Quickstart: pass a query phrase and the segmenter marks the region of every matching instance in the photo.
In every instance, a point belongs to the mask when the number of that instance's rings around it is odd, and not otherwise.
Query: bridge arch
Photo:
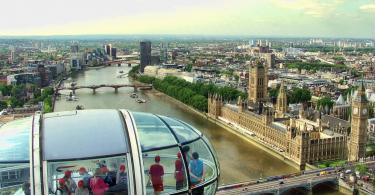
[[[302,186],[297,186],[299,187],[295,186],[297,187],[293,187],[282,189],[280,189],[280,193],[278,194],[283,195],[306,195],[309,190],[308,187]]]
[[[312,185],[312,189],[313,193],[315,191],[322,191],[322,189],[325,190],[336,190],[337,188],[337,182],[332,180],[328,181],[318,182]]]

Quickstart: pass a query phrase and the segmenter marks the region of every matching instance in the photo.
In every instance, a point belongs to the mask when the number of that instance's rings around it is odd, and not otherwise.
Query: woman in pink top
[[[104,195],[107,190],[108,190],[108,186],[100,176],[101,175],[101,171],[100,169],[96,169],[95,173],[93,178],[90,179],[90,185],[93,195]]]

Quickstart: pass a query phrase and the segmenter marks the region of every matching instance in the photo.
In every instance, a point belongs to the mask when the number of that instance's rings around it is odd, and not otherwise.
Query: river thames
[[[81,105],[86,109],[128,109],[134,111],[149,112],[174,117],[189,123],[204,133],[204,134],[212,143],[218,155],[221,169],[221,175],[220,184],[227,184],[256,179],[263,178],[274,175],[279,175],[297,172],[298,170],[279,159],[271,155],[240,137],[205,119],[192,112],[185,109],[175,102],[170,100],[163,94],[153,91],[139,91],[137,94],[148,102],[140,104],[129,96],[133,92],[133,88],[120,88],[116,94],[112,88],[99,88],[94,95],[90,89],[80,89],[75,92],[79,100],[77,101],[66,101],[64,97],[56,101],[55,107],[55,111],[74,110],[77,105]],[[104,68],[90,69],[72,76],[72,80],[79,85],[121,84],[131,83],[127,77],[121,78],[117,78],[119,70],[127,72],[131,69],[123,66],[119,67],[112,66]],[[327,189],[321,189],[317,194],[341,194]],[[62,94],[69,94],[69,91],[61,91]],[[63,85],[69,85],[71,81],[66,81]]]

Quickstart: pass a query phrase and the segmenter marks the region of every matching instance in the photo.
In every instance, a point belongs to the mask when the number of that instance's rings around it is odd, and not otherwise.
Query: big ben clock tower
[[[367,138],[367,131],[368,109],[368,102],[366,98],[365,89],[363,82],[361,87],[358,91],[357,96],[353,99],[352,103],[351,124],[351,130],[350,139],[348,143],[348,161],[357,161],[361,158],[365,157]]]

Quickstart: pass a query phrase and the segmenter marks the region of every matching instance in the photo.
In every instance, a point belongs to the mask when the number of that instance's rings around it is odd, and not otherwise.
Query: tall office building
[[[79,48],[78,44],[75,44],[71,46],[71,53],[78,53],[79,52]]]
[[[160,52],[163,64],[164,63],[168,63],[168,43],[164,44],[161,44],[161,50]]]
[[[111,57],[114,59],[116,59],[117,55],[117,48],[112,47],[111,50]]]
[[[10,50],[9,55],[8,62],[11,64],[15,63],[14,62],[15,56],[15,52],[12,50]]]
[[[112,45],[111,44],[107,44],[105,45],[104,46],[105,54],[111,56],[112,49]]]
[[[41,81],[41,86],[43,87],[48,86],[49,82],[49,80],[48,76],[47,71],[44,65],[39,64],[37,67],[37,70],[39,74]]]
[[[15,59],[15,48],[12,46],[10,47],[9,48],[8,62],[11,64],[13,64]]]
[[[144,69],[146,66],[151,64],[151,42],[149,41],[143,41],[141,42],[140,43],[140,72],[144,73]]]

